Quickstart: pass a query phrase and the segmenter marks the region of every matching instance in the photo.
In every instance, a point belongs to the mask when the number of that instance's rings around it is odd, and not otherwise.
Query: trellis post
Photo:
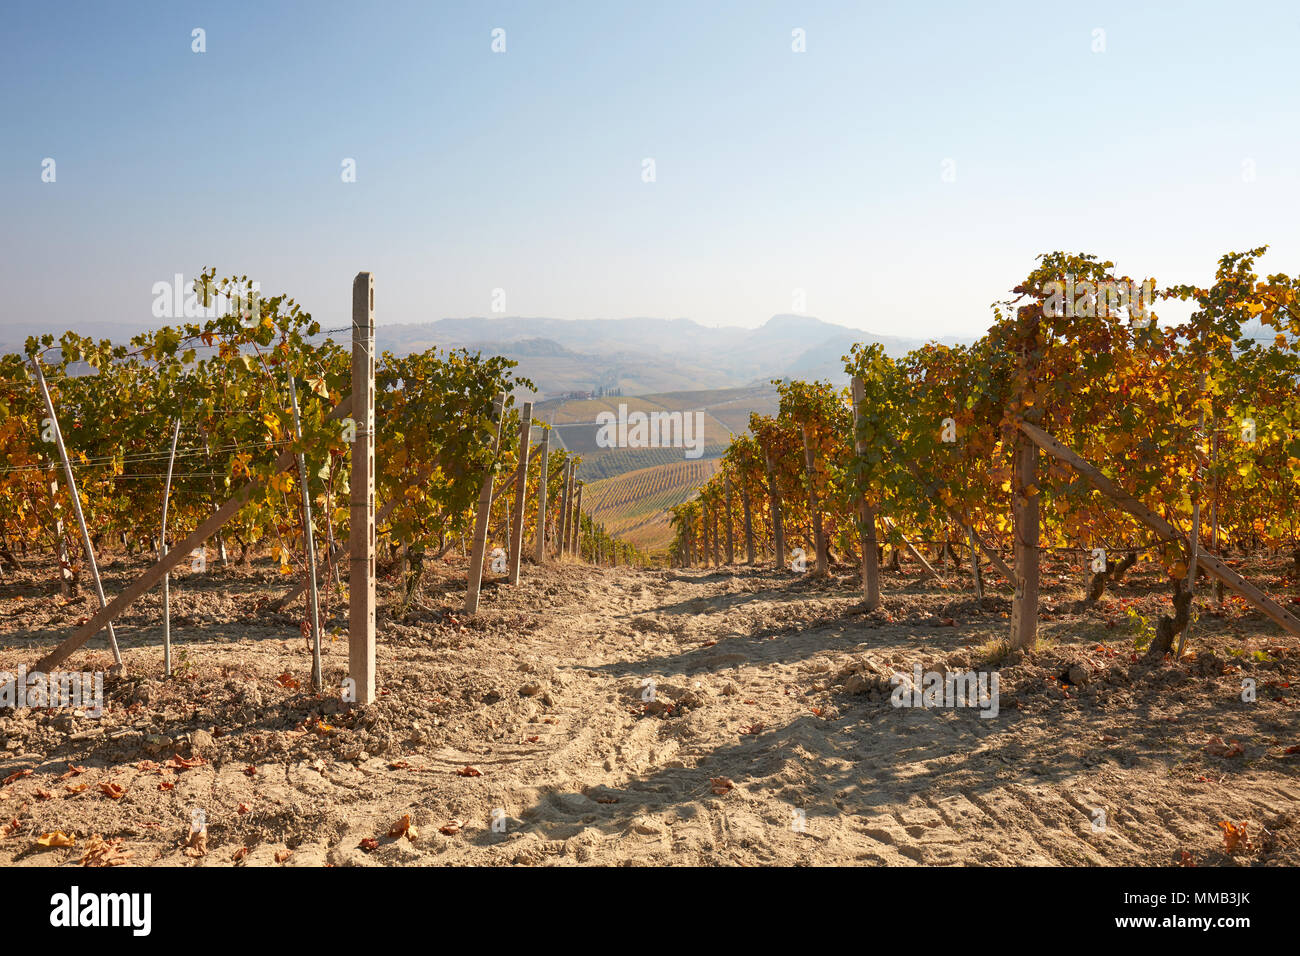
[[[545,562],[545,548],[548,495],[548,468],[550,431],[546,428],[543,432],[540,450],[540,462],[536,527],[535,555],[536,561],[539,565]]]
[[[349,545],[350,552],[349,611],[349,676],[354,683],[355,703],[368,704],[375,700],[376,640],[376,596],[375,573],[376,541],[375,503],[375,369],[374,280],[372,272],[359,272],[354,280],[352,310],[353,323],[352,360],[352,410],[355,432],[351,455],[350,520]]]
[[[526,500],[528,466],[529,462],[532,402],[525,402],[522,407],[520,425],[519,473],[516,486],[513,517],[513,531],[509,545],[508,583],[515,584],[519,581]]]
[[[499,450],[504,420],[506,392],[499,392],[494,402],[493,417],[496,424],[495,438],[491,452],[491,461],[485,473],[478,505],[467,583],[465,613],[469,615],[477,614],[490,518],[497,455]]]
[[[178,414],[173,432],[162,507],[160,534],[160,557],[166,557],[167,551],[166,529],[169,499],[181,421]],[[170,574],[165,574],[163,580],[163,628],[164,674],[167,678],[172,676],[171,657],[170,609]]]
[[[307,572],[308,594],[308,621],[311,634],[313,659],[312,676],[312,688],[320,692],[323,683],[322,668],[317,574],[312,515],[308,473],[304,453],[298,453],[297,458],[301,489],[304,535],[304,546]],[[296,393],[295,377],[292,371],[288,375],[295,434],[296,439],[301,442],[302,437],[300,416]]]

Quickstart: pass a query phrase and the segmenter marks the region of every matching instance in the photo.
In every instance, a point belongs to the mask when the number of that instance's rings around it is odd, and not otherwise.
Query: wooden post
[[[355,683],[356,703],[364,705],[374,702],[376,678],[376,591],[375,570],[377,534],[375,512],[375,339],[374,280],[373,273],[361,272],[354,279],[352,309],[352,409],[356,432],[351,452],[349,558],[349,676]]]
[[[862,551],[862,566],[864,605],[869,610],[873,610],[880,605],[879,574],[879,559],[875,523],[875,512],[865,493],[859,498],[860,544]],[[859,437],[859,424],[863,415],[861,407],[865,399],[865,386],[862,378],[854,376],[852,380],[852,394],[855,443],[855,451],[860,458],[866,456],[867,450],[865,441]]]
[[[297,456],[301,493],[305,560],[307,571],[308,593],[308,621],[311,635],[313,656],[312,679],[313,689],[319,692],[322,688],[321,644],[316,559],[308,473],[304,454],[300,452]],[[288,375],[295,436],[298,441],[302,439],[300,418],[293,372]]]
[[[571,510],[570,506],[573,487],[573,475],[574,463],[571,458],[566,460],[561,480],[560,495],[560,510],[556,517],[557,530],[556,551],[557,558],[562,556],[568,551],[568,533]]]
[[[504,425],[505,392],[499,392],[494,402],[493,416],[497,426],[491,454],[491,461],[485,473],[480,495],[468,575],[465,613],[469,615],[477,614],[490,517],[496,461]]]
[[[1011,618],[1010,650],[1030,652],[1036,645],[1040,579],[1040,511],[1038,487],[1038,448],[1018,430],[1013,443],[1013,466],[1012,489],[1014,548],[1013,562],[1014,590]],[[1033,322],[1021,347],[1020,361],[1024,362],[1039,331],[1039,323]],[[1032,365],[1024,370],[1032,383],[1037,377],[1037,369]],[[1041,416],[1041,410],[1030,406],[1026,414],[1036,420]]]
[[[1199,460],[1193,464],[1192,509],[1192,525],[1189,540],[1189,552],[1188,569],[1185,586],[1189,602],[1194,601],[1195,588],[1198,566],[1197,558],[1200,542],[1201,518],[1201,499],[1203,488]],[[1174,661],[1181,658],[1190,623],[1180,632],[1177,646],[1174,655]],[[1200,414],[1197,435],[1198,439],[1203,437],[1205,418],[1203,409]],[[1200,393],[1204,393],[1206,385],[1206,374],[1203,370],[1200,376]]]
[[[970,557],[974,584],[977,600],[982,601],[984,596],[982,574],[979,562],[979,548],[975,539],[975,533],[973,527],[968,525],[967,529],[969,546],[971,553]]]
[[[1211,456],[1211,468],[1215,471],[1212,490],[1211,509],[1211,539],[1210,550],[1217,553],[1218,549],[1219,529],[1219,514],[1218,510],[1219,496],[1219,480],[1217,472],[1219,437],[1217,421],[1212,423],[1213,434]],[[1215,600],[1221,605],[1224,600],[1223,581],[1216,579],[1214,588]]]
[[[63,464],[66,482],[74,513],[79,525],[88,566],[91,572],[101,610],[108,607],[93,547],[86,524],[77,487],[58,421],[39,358],[33,357],[32,363],[36,372],[37,380],[51,424],[54,439]],[[124,667],[112,625],[108,625],[108,635],[116,668],[120,673]]]
[[[775,474],[774,464],[769,450],[764,446],[765,464],[769,487],[774,540],[775,562],[777,568],[785,568],[785,546],[780,497]]]
[[[576,480],[576,499],[574,508],[573,527],[573,540],[572,553],[578,560],[582,560],[581,522],[583,489],[585,482]]]
[[[540,463],[536,525],[535,558],[538,565],[544,564],[545,559],[545,549],[548,496],[548,470],[550,430],[544,429],[540,451]]]
[[[741,487],[741,491],[746,548],[747,565],[753,567],[756,562],[756,555],[753,524],[752,522],[751,501],[747,477],[743,477]]]
[[[160,533],[160,557],[165,557],[167,552],[166,529],[169,499],[181,421],[179,415],[175,420],[163,497]],[[163,626],[164,676],[170,678],[172,675],[171,654],[169,573],[163,576]]]
[[[820,576],[828,573],[829,567],[828,545],[824,531],[824,525],[816,491],[816,475],[815,456],[808,437],[807,424],[802,424],[800,430],[804,448],[808,487],[808,496],[816,556],[815,574]]]
[[[727,564],[730,565],[735,563],[734,540],[734,535],[732,522],[733,494],[731,476],[727,475],[725,479],[725,519]]]
[[[533,406],[532,402],[524,402],[521,414],[520,429],[519,471],[514,502],[513,517],[514,521],[509,548],[508,583],[515,584],[519,581],[524,523],[524,512],[526,504],[527,476],[529,459],[532,410]]]
[[[1017,435],[1014,454],[1013,489],[1013,508],[1015,549],[1013,563],[1015,588],[1011,621],[1010,648],[1029,651],[1035,647],[1038,611],[1039,579],[1039,537],[1040,519],[1037,489],[1037,448],[1030,442]]]

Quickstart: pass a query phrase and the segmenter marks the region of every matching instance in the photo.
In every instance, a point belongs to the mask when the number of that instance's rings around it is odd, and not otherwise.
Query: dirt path
[[[133,863],[228,865],[244,846],[243,865],[396,864],[1149,864],[1300,863],[1300,756],[1285,752],[1299,743],[1300,647],[1240,608],[1199,622],[1194,660],[1151,667],[1133,660],[1131,635],[1115,601],[1081,614],[1066,613],[1071,583],[1049,587],[1042,629],[1047,646],[1030,660],[1001,663],[997,716],[966,707],[895,708],[888,676],[896,672],[990,670],[1009,604],[1004,594],[977,605],[955,577],[947,587],[887,575],[886,611],[863,615],[851,582],[736,570],[715,573],[535,568],[519,588],[488,587],[482,614],[466,623],[455,613],[463,583],[450,568],[404,621],[381,622],[381,703],[359,712],[306,692],[308,659],[293,616],[258,611],[275,579],[262,572],[229,572],[226,583],[179,582],[172,595],[182,679],[161,682],[155,609],[147,603],[120,628],[131,677],[111,685],[101,719],[25,710],[0,718],[0,779],[31,769],[0,788],[0,818],[17,821],[0,841],[0,864],[75,864],[91,834],[120,838]],[[0,600],[0,669],[13,670],[60,636],[85,604]],[[207,819],[207,854],[190,860],[182,849],[196,808]],[[338,684],[347,650],[342,640],[327,645],[327,683]],[[56,829],[77,835],[74,849],[39,848],[35,838]],[[1247,840],[1228,855],[1221,820],[1246,825]],[[415,839],[386,835],[406,813],[419,832]],[[108,663],[102,647],[73,661],[81,669]],[[1120,600],[1158,601],[1138,584]],[[1257,681],[1257,701],[1240,699],[1245,677]]]

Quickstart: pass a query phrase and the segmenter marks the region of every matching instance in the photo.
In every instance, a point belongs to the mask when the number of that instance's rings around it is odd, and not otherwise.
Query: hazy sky
[[[494,290],[503,289],[505,314],[573,318],[655,316],[751,326],[793,309],[802,288],[808,315],[888,334],[975,335],[989,324],[989,304],[1027,273],[1037,253],[1060,248],[1112,257],[1123,271],[1164,282],[1208,280],[1222,252],[1270,242],[1267,271],[1300,270],[1300,4],[1278,3],[864,3],[683,2],[627,3],[94,3],[8,4],[0,32],[0,325],[37,320],[54,331],[96,319],[151,324],[152,285],[212,265],[292,295],[329,327],[347,322],[353,274],[375,271],[381,323],[492,314]],[[192,52],[194,28],[205,30],[206,53]],[[344,159],[355,160],[356,182],[342,182]],[[505,53],[492,52],[494,29],[505,30]],[[55,160],[55,182],[42,182],[44,159]],[[656,182],[643,182],[644,159],[653,159]]]

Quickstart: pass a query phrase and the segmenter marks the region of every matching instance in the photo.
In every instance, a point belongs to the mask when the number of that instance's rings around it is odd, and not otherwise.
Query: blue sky
[[[34,321],[55,330],[104,319],[151,325],[152,284],[211,265],[292,295],[330,327],[347,321],[352,275],[373,270],[381,323],[491,314],[494,289],[505,290],[505,314],[573,318],[659,316],[752,327],[794,306],[794,289],[804,290],[807,313],[860,329],[907,335],[976,335],[989,324],[989,304],[1022,278],[1039,252],[1060,248],[1112,257],[1122,271],[1163,282],[1208,281],[1224,251],[1270,242],[1266,271],[1300,270],[1300,8],[1292,3],[385,3],[60,3],[11,6],[0,28],[0,244],[1,325]],[[193,28],[206,30],[206,53],[191,52]],[[356,160],[357,182],[341,182],[343,159]],[[492,29],[505,29],[506,53],[492,53]],[[45,157],[56,160],[56,182],[40,179]],[[642,182],[642,159],[655,160],[656,182]],[[806,53],[792,51],[792,30],[805,30]]]

